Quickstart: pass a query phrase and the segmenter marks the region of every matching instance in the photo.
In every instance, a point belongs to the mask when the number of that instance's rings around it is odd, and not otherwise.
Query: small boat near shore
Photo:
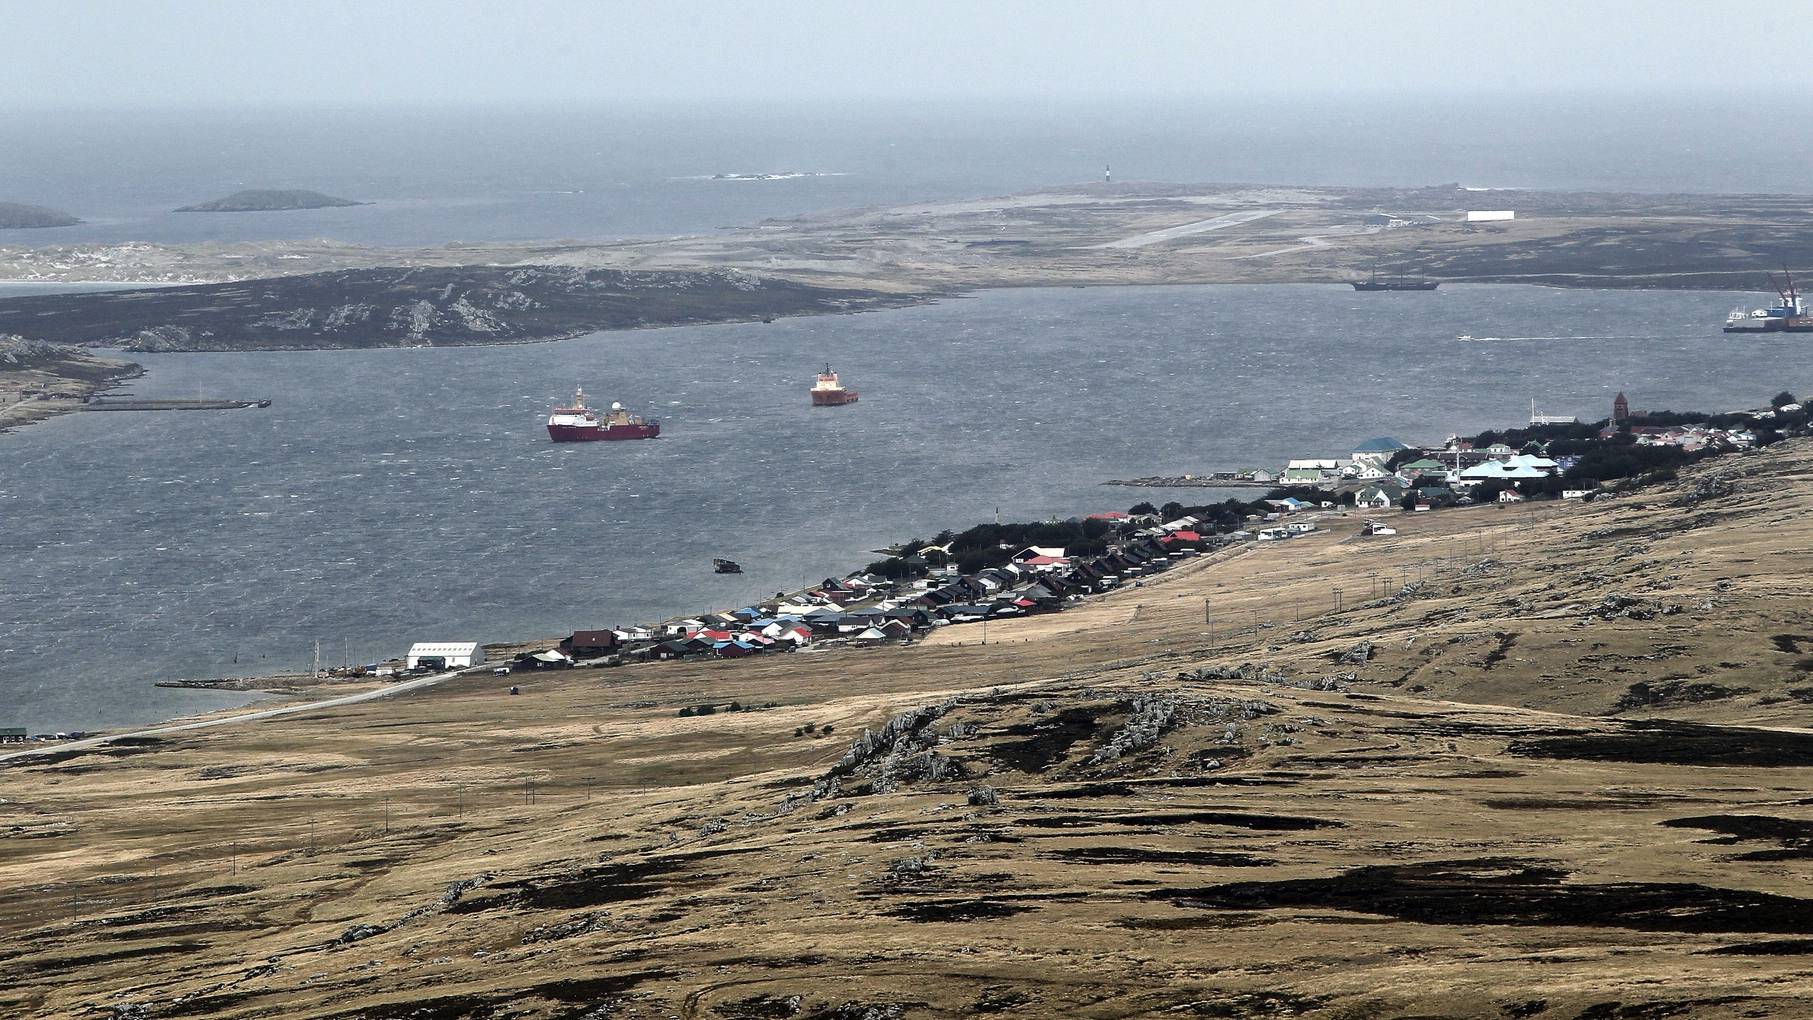
[[[732,560],[721,558],[714,558],[713,561],[714,572],[720,574],[739,574],[743,572],[741,566]]]
[[[583,388],[577,390],[573,406],[555,408],[548,419],[547,428],[551,440],[555,442],[632,440],[657,438],[660,433],[660,423],[655,420],[647,420],[624,409],[622,404],[614,402],[603,417],[584,404]]]

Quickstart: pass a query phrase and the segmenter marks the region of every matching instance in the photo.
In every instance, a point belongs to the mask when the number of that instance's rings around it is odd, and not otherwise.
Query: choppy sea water
[[[319,639],[324,662],[376,660],[421,639],[505,639],[641,621],[747,601],[865,563],[884,544],[993,519],[1061,517],[1178,493],[1101,486],[1107,478],[1277,464],[1292,456],[1341,455],[1372,435],[1416,441],[1524,421],[1535,398],[1544,412],[1603,417],[1619,389],[1639,408],[1740,408],[1810,381],[1803,336],[1725,338],[1717,328],[1737,295],[1446,285],[1436,293],[1359,295],[1342,286],[1281,285],[989,291],[932,305],[868,314],[599,334],[563,342],[512,347],[140,356],[150,375],[131,386],[138,395],[273,397],[265,411],[69,414],[0,439],[0,724],[69,729],[142,723],[230,703],[235,697],[154,688],[151,680],[306,667]],[[551,445],[542,421],[577,386],[663,420],[656,441]],[[863,395],[853,407],[811,409],[805,390],[827,360]],[[740,560],[746,575],[713,575],[712,556]]]

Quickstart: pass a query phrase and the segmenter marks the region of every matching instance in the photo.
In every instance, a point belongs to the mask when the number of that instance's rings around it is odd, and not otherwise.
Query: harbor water
[[[881,313],[611,333],[517,347],[137,356],[149,373],[129,387],[137,397],[273,396],[270,409],[64,415],[0,439],[0,724],[64,730],[143,723],[229,704],[245,696],[154,688],[155,679],[242,675],[308,666],[318,640],[324,662],[397,656],[413,641],[530,638],[744,604],[780,589],[863,565],[885,544],[994,519],[1061,517],[1166,498],[1205,501],[1254,492],[1106,488],[1105,479],[1278,465],[1289,457],[1340,456],[1373,435],[1420,442],[1524,421],[1534,398],[1544,413],[1603,418],[1621,389],[1638,409],[1733,409],[1813,383],[1801,336],[1723,338],[1717,327],[1738,294],[1453,286],[1422,294],[1357,294],[1345,286],[1275,286],[1002,290]],[[659,440],[553,445],[543,427],[548,410],[582,385],[593,400],[616,400],[663,423]],[[807,388],[827,360],[862,397],[849,407],[811,408]],[[745,574],[715,575],[713,557],[736,559]]]

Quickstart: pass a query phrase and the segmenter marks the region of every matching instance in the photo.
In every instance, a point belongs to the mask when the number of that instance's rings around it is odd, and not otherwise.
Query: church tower
[[[1630,416],[1628,400],[1623,392],[1619,392],[1614,399],[1612,415],[1612,424],[1618,424],[1628,421]]]

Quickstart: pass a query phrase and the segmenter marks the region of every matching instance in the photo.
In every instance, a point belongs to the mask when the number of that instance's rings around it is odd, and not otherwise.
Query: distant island
[[[0,229],[17,229],[59,227],[79,224],[82,220],[62,211],[39,206],[6,202],[0,202]]]
[[[309,190],[245,189],[220,199],[177,208],[175,212],[231,212],[276,211],[357,206],[369,203],[340,198]]]

